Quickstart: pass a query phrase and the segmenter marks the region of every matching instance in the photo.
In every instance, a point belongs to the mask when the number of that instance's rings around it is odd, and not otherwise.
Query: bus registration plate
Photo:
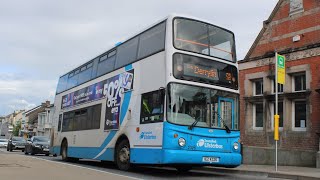
[[[203,157],[202,160],[203,162],[207,162],[211,163],[216,162],[214,163],[219,162],[219,158],[217,157]]]

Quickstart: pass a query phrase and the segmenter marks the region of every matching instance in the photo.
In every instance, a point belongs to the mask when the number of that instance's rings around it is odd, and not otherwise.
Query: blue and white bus
[[[186,171],[195,166],[214,166],[235,167],[240,165],[242,157],[240,144],[238,71],[236,58],[234,34],[230,31],[201,20],[185,16],[171,15],[163,20],[151,26],[120,44],[60,77],[56,93],[54,118],[56,123],[52,139],[51,152],[56,155],[61,155],[63,160],[68,161],[83,159],[92,159],[104,161],[114,161],[119,169],[126,170],[137,164],[144,164],[168,166],[174,167],[181,171]]]

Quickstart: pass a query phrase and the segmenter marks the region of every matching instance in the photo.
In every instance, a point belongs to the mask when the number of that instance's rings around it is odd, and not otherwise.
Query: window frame
[[[293,100],[292,103],[292,120],[291,118],[292,122],[292,131],[298,131],[303,132],[307,131],[307,123],[308,119],[307,114],[308,110],[307,112],[307,100],[305,99],[295,99],[297,100]],[[301,127],[301,124],[300,127],[295,127],[295,106],[296,102],[301,102],[304,101],[305,103],[306,109],[306,113],[305,111],[306,115],[305,122],[305,127]]]
[[[69,74],[68,72],[69,76],[68,74],[68,79],[71,77],[73,77],[75,75],[74,72],[75,71],[71,71]],[[68,81],[69,80],[67,80],[67,81]]]
[[[62,116],[64,117],[66,113],[67,114],[73,114],[72,120],[73,126],[72,124],[72,129],[66,129],[68,130],[63,129],[63,123],[62,121],[61,132],[71,132],[89,130],[94,130],[101,129],[101,123],[102,119],[101,116],[102,108],[102,104],[100,103],[101,104],[97,104],[90,106],[86,107],[72,110],[67,112],[64,112]],[[99,109],[100,113],[97,117],[99,117],[99,121],[94,119],[95,116],[94,113],[89,113],[89,111],[96,111],[94,110]],[[88,128],[88,122],[86,122],[90,120],[91,122],[91,128]],[[75,126],[75,122],[76,124],[78,120],[77,118],[79,118],[80,123]],[[85,123],[83,123],[81,118],[86,118]],[[82,127],[83,124],[87,125],[85,126],[87,127]],[[86,111],[83,116],[83,111]],[[97,127],[93,125],[100,125],[98,126]],[[75,129],[77,128],[75,127],[81,127],[79,128]],[[65,120],[62,117],[63,121]],[[88,116],[91,115],[91,117]],[[67,118],[70,119],[70,117]],[[99,123],[99,124],[97,123],[98,121]]]
[[[270,80],[272,81],[271,84],[271,89],[272,87],[271,92],[273,94],[275,94],[275,89],[276,91],[275,87],[276,89],[275,85],[276,87],[275,79]],[[284,85],[283,84],[279,84],[278,82],[278,88],[279,86],[278,93],[279,94],[283,94],[284,92]],[[279,88],[281,90],[282,88],[282,91],[279,91]]]
[[[74,76],[75,75],[79,74],[81,70],[79,69],[81,68],[77,68],[74,72]]]
[[[263,78],[260,78],[252,80],[252,84],[253,96],[263,96],[264,90],[264,79]],[[256,83],[262,81],[261,86],[262,84],[261,93],[262,94],[256,94]]]
[[[264,126],[264,116],[262,116],[262,127],[257,127],[256,124],[256,119],[257,121],[256,116],[256,106],[257,104],[261,104],[263,108],[263,102],[256,102],[258,103],[254,103],[252,106],[252,111],[253,117],[252,115],[253,125],[253,130],[259,130],[259,131],[263,130]],[[263,112],[262,114],[264,114]]]
[[[306,76],[306,72],[300,72],[292,74],[291,78],[292,80],[292,92],[302,92],[306,91],[307,87]],[[304,75],[304,77],[305,89],[299,90],[295,90],[295,84],[296,86],[295,78],[299,76],[302,76]],[[302,87],[303,89],[303,85],[302,83]],[[301,78],[303,77],[299,77]]]
[[[165,22],[167,21],[162,21],[164,22],[158,23],[157,25],[153,26],[147,30],[140,34],[139,35],[139,40],[137,52],[137,60],[143,59],[147,57],[162,51],[165,49],[166,41],[166,26],[167,26]],[[139,57],[140,50],[141,44],[141,36],[144,35],[146,35],[144,34],[151,31],[149,30],[155,30],[153,29],[157,28],[163,24],[161,23],[163,23],[164,27],[164,37],[163,42],[161,42],[163,46],[164,47],[160,49],[151,53],[152,54],[147,54],[143,56]]]
[[[271,101],[273,102],[270,102],[271,116],[271,129],[274,130],[274,123],[275,107],[275,101]],[[283,114],[282,120],[283,118],[283,123],[282,125],[284,126],[285,115],[284,108],[285,110],[284,101],[278,101],[278,103],[282,103],[283,110],[282,114]],[[280,127],[280,118],[279,121],[279,130],[282,131],[283,131],[283,127]],[[278,107],[279,109],[279,104]]]
[[[160,111],[161,109],[162,108],[162,112],[153,114],[154,115],[159,115],[160,117],[160,119],[158,120],[152,120],[154,121],[149,120],[146,122],[147,121],[142,122],[142,118],[145,118],[141,115],[143,114],[142,109],[143,111],[143,95],[153,95],[155,93],[159,93],[160,95],[161,96],[161,94],[165,95],[165,89],[158,89],[160,90],[156,90],[148,92],[141,94],[140,111],[140,124],[146,124],[157,123],[164,122],[164,114],[165,108],[164,110],[165,100],[165,96],[161,97],[162,98],[161,100],[160,98],[160,100],[162,104],[160,104],[162,107],[160,107]],[[145,117],[147,117],[146,115]]]
[[[174,17],[172,20],[172,45],[175,49],[179,50],[196,54],[206,56],[212,58],[217,58],[217,59],[232,63],[236,63],[237,62],[236,45],[235,36],[233,32],[229,30],[216,25],[211,24],[209,23],[194,19],[190,18],[182,17]],[[232,50],[234,53],[234,59],[230,60],[229,60],[214,56],[211,56],[209,52],[208,56],[207,54],[198,53],[193,51],[190,51],[182,49],[176,47],[174,43],[175,42],[174,37],[175,39],[175,30],[174,23],[176,19],[180,19],[189,20],[202,23],[208,26],[210,26],[223,30],[232,34],[233,38],[233,42],[234,42],[232,49]],[[208,34],[209,32],[209,27],[208,28]],[[209,44],[210,44],[210,40],[208,39],[209,40]]]
[[[108,54],[110,53],[106,53],[102,55],[99,57],[99,62],[98,63],[102,62],[108,59]]]

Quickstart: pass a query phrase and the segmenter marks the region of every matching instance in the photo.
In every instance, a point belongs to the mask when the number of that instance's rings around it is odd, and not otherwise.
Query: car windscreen
[[[36,142],[48,142],[49,140],[49,138],[47,137],[34,137],[33,141]]]
[[[14,137],[13,136],[12,141],[23,141],[25,139],[22,137]]]

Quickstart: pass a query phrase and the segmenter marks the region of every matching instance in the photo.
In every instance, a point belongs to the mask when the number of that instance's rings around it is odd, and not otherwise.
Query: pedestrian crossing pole
[[[278,88],[279,84],[283,84],[284,86],[285,80],[285,57],[280,55],[276,52],[275,57],[276,64],[275,67],[275,107],[276,111],[274,117],[274,131],[275,149],[275,171],[278,171],[278,152],[277,154],[278,149],[277,144],[278,146],[279,134],[279,121],[280,117],[278,114]]]

